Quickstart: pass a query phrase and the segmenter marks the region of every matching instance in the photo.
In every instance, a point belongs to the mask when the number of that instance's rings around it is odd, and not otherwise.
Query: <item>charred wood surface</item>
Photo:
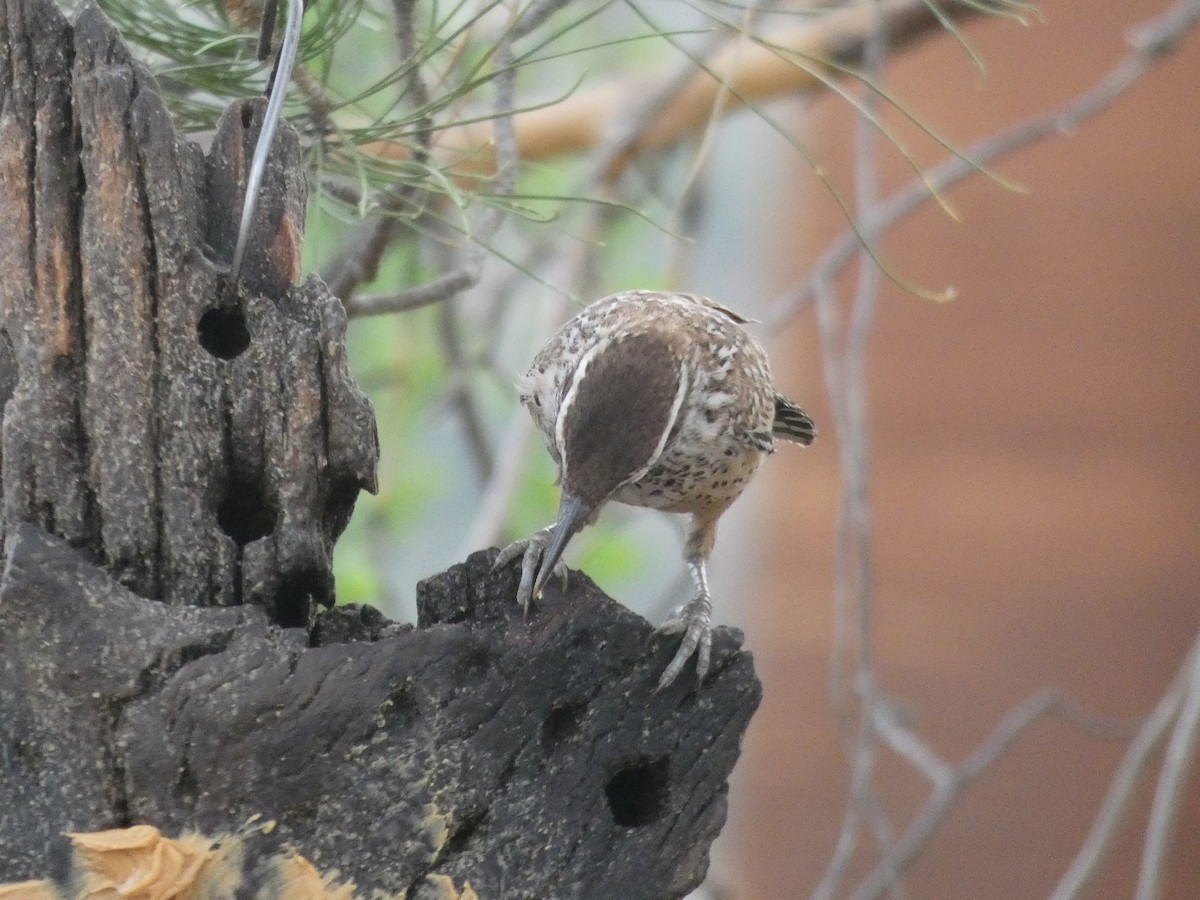
[[[701,689],[685,681],[657,695],[652,690],[675,648],[672,640],[652,640],[650,624],[609,599],[577,573],[561,595],[555,586],[527,621],[513,600],[519,574],[512,568],[491,573],[492,550],[420,584],[418,626],[392,624],[370,608],[340,607],[319,616],[314,630],[273,626],[259,607],[211,608],[171,606],[137,597],[58,539],[25,524],[9,540],[9,563],[0,594],[0,735],[6,759],[0,798],[0,880],[42,876],[62,833],[146,822],[167,832],[242,833],[248,852],[267,858],[288,846],[361,887],[400,893],[446,877],[484,898],[681,897],[700,882],[706,870],[708,849],[724,822],[728,778],[760,695],[749,654],[739,650],[736,632],[717,629],[712,672]]]

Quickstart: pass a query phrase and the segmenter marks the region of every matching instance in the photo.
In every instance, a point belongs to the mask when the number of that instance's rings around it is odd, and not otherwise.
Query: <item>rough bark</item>
[[[343,309],[317,278],[297,287],[305,197],[298,137],[286,126],[275,139],[240,291],[225,301],[223,269],[232,254],[245,175],[263,110],[261,100],[235,104],[225,113],[207,158],[193,142],[177,139],[152,77],[136,64],[98,7],[87,3],[72,28],[50,2],[7,1],[0,18],[0,48],[5,70],[0,118],[0,203],[12,221],[0,234],[0,299],[5,337],[0,387],[9,387],[3,425],[4,531],[29,521],[65,538],[140,595],[180,604],[227,605],[253,601],[287,624],[307,623],[317,604],[333,602],[332,549],[360,488],[374,489],[377,453],[373,414],[345,368]]]
[[[562,596],[553,591],[527,622],[514,602],[516,570],[489,571],[494,552],[481,553],[420,585],[418,627],[393,624],[372,610],[342,607],[320,616],[315,630],[273,627],[260,607],[177,607],[138,598],[63,543],[26,524],[10,538],[8,568],[0,594],[0,703],[6,712],[0,731],[8,762],[0,803],[0,878],[45,874],[47,852],[63,833],[146,821],[171,834],[192,828],[206,834],[238,832],[256,816],[275,827],[246,841],[248,852],[264,859],[287,845],[363,887],[401,893],[444,875],[486,897],[680,897],[703,879],[709,845],[724,822],[727,780],[760,694],[750,659],[727,629],[717,630],[713,671],[700,691],[686,683],[657,695],[651,691],[674,649],[673,640],[651,641],[649,624],[602,595],[587,579],[576,574]]]
[[[0,209],[0,381],[5,571],[0,582],[0,882],[53,875],[68,886],[70,871],[55,871],[66,833],[149,823],[168,833],[237,834],[245,841],[243,894],[288,846],[359,886],[416,896],[468,881],[482,897],[680,897],[703,879],[709,845],[723,823],[728,776],[760,694],[749,657],[728,630],[716,633],[713,670],[700,690],[686,678],[660,695],[651,691],[675,646],[577,575],[525,621],[515,603],[516,572],[491,572],[488,552],[420,585],[417,626],[392,624],[370,608],[317,609],[333,601],[331,553],[360,489],[374,487],[377,447],[373,414],[345,368],[343,308],[317,278],[297,286],[305,197],[297,135],[287,128],[278,136],[241,288],[227,301],[224,280],[262,103],[234,104],[207,153],[175,134],[155,86],[91,2],[70,25],[48,0],[0,0]]]

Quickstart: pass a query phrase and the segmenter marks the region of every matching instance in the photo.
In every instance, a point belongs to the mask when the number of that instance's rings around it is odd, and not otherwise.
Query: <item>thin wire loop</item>
[[[288,86],[294,68],[299,46],[303,13],[303,0],[288,0],[288,15],[278,60],[272,76],[267,107],[256,144],[246,184],[237,240],[230,266],[226,290],[227,298],[237,291],[253,218],[257,207],[259,192]]]

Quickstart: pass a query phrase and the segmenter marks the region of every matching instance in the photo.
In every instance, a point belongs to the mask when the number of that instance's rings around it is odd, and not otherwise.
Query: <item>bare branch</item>
[[[1163,14],[1129,31],[1133,50],[1093,87],[1058,110],[1020,123],[971,147],[960,157],[952,157],[927,172],[924,180],[918,178],[876,207],[870,217],[862,220],[857,234],[852,228],[845,232],[820,255],[803,283],[780,298],[764,320],[774,329],[807,306],[815,298],[817,284],[832,281],[862,247],[860,234],[881,234],[931,199],[930,186],[940,192],[977,173],[980,169],[1009,154],[1047,139],[1069,135],[1083,124],[1106,110],[1176,46],[1180,37],[1200,19],[1200,1],[1180,0]]]
[[[1147,829],[1142,863],[1137,886],[1136,900],[1155,900],[1159,897],[1163,870],[1178,809],[1200,738],[1200,649],[1192,655],[1190,665],[1181,672],[1184,683],[1181,706],[1175,726],[1166,750]]]
[[[866,381],[867,348],[883,275],[872,249],[886,230],[930,197],[929,182],[941,190],[979,171],[980,165],[1041,139],[1065,133],[1107,108],[1175,45],[1180,34],[1200,19],[1200,0],[1182,0],[1162,16],[1131,32],[1133,51],[1098,84],[1055,113],[1029,120],[974,147],[968,155],[971,161],[953,157],[885,202],[879,203],[874,131],[868,127],[876,95],[865,95],[855,133],[855,179],[857,230],[850,229],[819,258],[801,286],[776,304],[767,321],[774,328],[813,299],[821,341],[823,369],[837,435],[843,484],[835,549],[835,629],[830,690],[851,762],[851,791],[835,850],[814,897],[832,897],[838,890],[858,845],[863,824],[872,824],[882,849],[880,862],[852,893],[855,898],[872,898],[901,890],[901,877],[926,848],[963,795],[1034,722],[1051,713],[1095,732],[1096,726],[1053,692],[1039,693],[1012,710],[970,757],[953,767],[898,718],[877,684],[872,648],[872,567]],[[1172,742],[1176,750],[1160,781],[1155,823],[1148,833],[1143,876],[1147,899],[1155,894],[1170,828],[1200,732],[1200,661],[1196,664],[1194,714],[1186,717],[1179,713],[1184,694],[1177,688],[1170,708],[1179,719]],[[881,814],[873,780],[880,742],[899,755],[932,783],[931,795],[895,842]],[[834,278],[858,253],[857,290],[843,312],[833,287]],[[1116,821],[1098,822],[1089,855],[1075,866],[1087,877],[1106,848]],[[868,81],[880,84],[881,68],[868,40],[863,51]],[[857,728],[852,734],[848,724],[853,684],[863,704]],[[1169,723],[1158,721],[1149,737],[1141,737],[1141,745],[1160,743]],[[1110,806],[1118,817],[1128,796],[1118,791]],[[1148,750],[1141,754],[1135,771],[1140,771]]]
[[[461,424],[471,458],[480,481],[485,482],[490,479],[495,465],[487,439],[485,428],[470,385],[472,362],[463,351],[461,330],[458,324],[456,303],[445,303],[439,309],[438,330],[443,352],[452,371],[447,386],[449,403],[456,413]]]
[[[531,33],[540,26],[553,14],[569,4],[572,0],[535,0],[521,12],[521,16],[514,26],[512,32],[512,39],[518,39]]]
[[[723,115],[747,104],[786,95],[822,93],[846,66],[860,65],[877,7],[894,50],[910,45],[922,37],[942,32],[941,17],[966,18],[982,12],[981,5],[959,2],[937,12],[927,0],[880,0],[867,6],[849,3],[791,28],[775,30],[756,41],[740,34],[719,43],[699,69],[691,62],[683,89],[672,92],[672,100],[609,169],[608,178],[615,179],[636,156],[663,150],[705,130],[715,110]],[[569,154],[595,151],[614,131],[612,125],[624,118],[628,97],[655,93],[664,76],[614,79],[594,89],[579,91],[557,104],[516,114],[512,124],[521,160],[542,160]],[[494,137],[491,123],[484,122],[446,129],[435,139],[441,155],[460,175],[471,178],[494,170],[492,147]],[[406,147],[379,141],[364,148],[386,159],[406,159]]]
[[[1188,685],[1187,676],[1194,672],[1200,658],[1200,636],[1198,636],[1175,679],[1136,734],[1118,768],[1085,843],[1051,896],[1051,900],[1073,900],[1083,895],[1110,848],[1127,809],[1137,783],[1154,753],[1158,750],[1168,730],[1179,714]]]
[[[889,872],[886,882],[894,897],[904,895],[900,874],[890,868],[896,838],[873,786],[874,760],[878,751],[876,725],[888,702],[879,691],[874,656],[874,580],[868,452],[869,445],[865,373],[868,337],[878,301],[880,282],[877,268],[864,253],[846,337],[838,361],[842,370],[840,402],[846,429],[841,435],[847,466],[844,470],[843,505],[847,527],[838,534],[847,544],[843,558],[852,568],[844,573],[849,580],[852,602],[842,610],[857,619],[857,681],[863,701],[863,721],[855,738],[855,770],[863,772],[866,778],[850,798],[871,827]],[[877,203],[879,176],[878,134],[875,125],[882,99],[878,90],[866,90],[854,125],[855,197],[860,216]],[[882,85],[891,35],[882,5],[876,0],[863,0],[853,7],[869,17],[862,49],[862,62],[866,83]],[[840,886],[849,857],[844,857],[829,867],[824,885],[831,894]],[[833,669],[831,679],[846,678],[844,670]],[[850,622],[841,628],[844,636],[850,634]]]
[[[361,233],[353,237],[334,257],[325,270],[330,273],[326,278],[332,293],[346,302],[359,285],[374,279],[383,256],[399,232],[400,221],[393,215],[415,200],[420,188],[416,181],[386,192],[380,201],[384,214],[374,218]],[[414,109],[428,108],[430,93],[417,59],[414,16],[415,0],[393,0],[395,30],[401,65],[408,66],[407,88]],[[414,161],[419,165],[425,165],[429,159],[433,129],[433,120],[427,115],[418,120],[415,136]]]
[[[882,861],[862,882],[852,895],[855,900],[865,900],[881,896],[898,873],[904,872],[919,856],[961,797],[963,791],[986,772],[1029,726],[1046,714],[1057,712],[1061,700],[1053,692],[1042,692],[1033,696],[1008,713],[976,751],[960,765],[941,776],[922,809],[913,820],[896,846],[892,858]]]
[[[850,799],[844,810],[842,823],[834,850],[820,882],[812,894],[812,900],[832,900],[845,877],[857,846],[864,806],[863,799],[870,794],[870,779],[874,764],[874,753],[871,743],[859,743],[856,747],[852,762],[850,792]],[[864,717],[863,729],[869,728],[869,719]]]
[[[416,285],[396,293],[383,295],[364,295],[352,297],[344,301],[348,316],[355,317],[410,311],[440,302],[458,294],[474,285],[478,279],[478,265],[465,266],[438,277],[431,281]]]
[[[349,298],[345,302],[347,314],[351,317],[406,311],[439,302],[467,290],[479,282],[487,254],[485,249],[503,223],[505,212],[501,205],[492,205],[485,210],[469,236],[470,240],[463,252],[464,259],[457,268],[429,282],[411,287],[393,294]],[[494,196],[501,198],[511,195],[516,182],[519,157],[518,146],[513,124],[516,69],[512,64],[511,34],[501,34],[497,39],[494,54],[495,77],[494,115],[491,123],[494,130],[494,162],[496,169],[491,189]]]
[[[882,710],[875,720],[875,727],[878,733],[891,749],[904,759],[933,784],[937,789],[954,782],[955,770],[947,763],[923,740],[910,728],[899,722],[891,710]]]
[[[382,215],[372,219],[356,234],[346,241],[325,269],[323,274],[332,294],[340,298],[348,306],[351,297],[359,285],[374,280],[378,272],[378,268],[384,254],[395,238],[398,222],[393,215]],[[322,186],[327,191],[329,186]]]

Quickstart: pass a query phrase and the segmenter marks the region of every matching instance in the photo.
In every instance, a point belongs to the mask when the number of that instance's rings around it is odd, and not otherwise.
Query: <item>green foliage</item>
[[[256,57],[257,38],[256,21],[239,25],[231,20],[229,8],[251,7],[256,4],[228,4],[219,0],[99,0],[99,4],[128,41],[144,50],[144,61],[163,83],[178,127],[187,133],[210,130],[229,101],[264,89],[268,72]],[[365,8],[362,0],[338,0],[313,4],[305,18],[299,63],[321,70],[328,70],[336,47],[354,29]],[[303,109],[295,103],[285,114],[296,117]]]

